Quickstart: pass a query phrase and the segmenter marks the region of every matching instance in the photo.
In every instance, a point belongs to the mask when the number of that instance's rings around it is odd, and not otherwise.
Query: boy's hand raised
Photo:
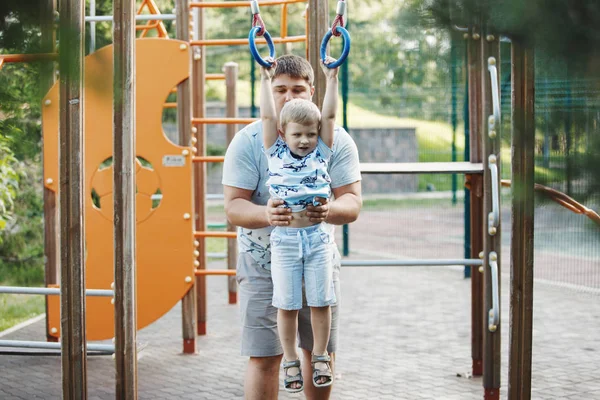
[[[270,57],[266,57],[265,60],[266,62],[271,64],[271,66],[267,68],[262,66],[261,65],[260,71],[261,69],[261,77],[264,79],[271,80],[273,77],[275,73],[276,64],[276,60],[274,58]]]
[[[339,68],[328,68],[326,65],[330,64],[336,61],[338,61],[334,58],[329,56],[327,56],[325,60],[321,62],[321,68],[323,71],[327,79],[333,78],[337,78]]]

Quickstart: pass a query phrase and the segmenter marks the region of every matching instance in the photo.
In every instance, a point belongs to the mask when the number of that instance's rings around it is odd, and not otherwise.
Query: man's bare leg
[[[282,355],[267,357],[250,357],[247,367],[245,377],[244,391],[246,400],[277,400],[279,387],[279,369],[281,362]]]
[[[307,349],[302,349],[303,353],[303,361],[302,365],[303,375],[305,377],[304,384],[304,392],[307,400],[329,400],[331,392],[333,385],[327,387],[317,388],[313,385],[312,378],[311,355],[311,351],[305,350]],[[334,365],[335,363],[335,353],[330,353],[331,360],[330,364],[331,366],[332,374],[335,375]]]

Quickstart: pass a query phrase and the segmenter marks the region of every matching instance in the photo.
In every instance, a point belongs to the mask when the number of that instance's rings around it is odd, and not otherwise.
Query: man
[[[245,378],[245,399],[250,400],[277,400],[279,384],[279,369],[283,352],[277,333],[277,309],[272,306],[272,282],[270,272],[270,251],[269,237],[273,226],[287,226],[291,218],[291,210],[277,206],[284,204],[281,200],[271,200],[265,184],[268,178],[267,160],[262,150],[262,124],[259,120],[238,132],[228,149],[225,158],[223,177],[226,215],[231,223],[238,226],[238,247],[239,251],[237,275],[242,322],[242,355],[250,357]],[[359,162],[356,146],[348,134],[337,126],[329,172],[334,200],[318,206],[308,206],[307,210],[312,222],[324,222],[337,225],[353,222],[357,218],[362,205]],[[277,65],[272,84],[277,116],[287,101],[297,98],[310,100],[314,92],[314,74],[310,65],[305,59],[291,54],[277,58]],[[302,373],[305,378],[304,391],[308,400],[329,399],[331,387],[317,388],[312,384],[311,356],[310,351],[313,347],[309,308],[305,304],[298,316],[299,345],[303,353]],[[335,247],[334,282],[338,305],[332,307],[332,325],[328,350],[332,357],[332,369],[336,349],[339,303],[339,278],[340,256]]]

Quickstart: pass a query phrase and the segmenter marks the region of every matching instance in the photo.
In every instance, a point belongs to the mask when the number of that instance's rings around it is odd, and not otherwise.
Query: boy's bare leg
[[[250,357],[246,370],[244,388],[245,400],[275,400],[278,398],[279,382],[279,369],[282,355],[266,357]]]
[[[313,354],[318,355],[323,355],[327,354],[327,344],[328,344],[331,326],[331,307],[327,306],[328,307],[311,307],[311,322],[313,333],[314,342],[313,345]],[[320,370],[328,368],[325,363],[316,363],[315,367]],[[318,383],[325,383],[326,378],[322,377]],[[312,377],[312,372],[310,376]]]
[[[286,310],[278,309],[277,322],[280,341],[284,352],[284,359],[287,361],[292,361],[298,359],[298,355],[297,351],[296,342],[298,327],[298,310]],[[298,374],[300,372],[298,368],[292,367],[287,370],[287,375],[293,376]],[[300,382],[292,382],[290,387],[295,389],[301,387]]]
[[[311,357],[311,352],[303,348],[303,362],[302,366],[303,372],[303,376],[306,377],[304,382],[304,392],[307,400],[329,400],[331,392],[333,385],[326,387],[317,388],[313,385],[312,378],[312,368],[310,363]],[[332,374],[334,374],[334,369],[335,353],[330,353],[331,360],[330,364],[331,366]]]

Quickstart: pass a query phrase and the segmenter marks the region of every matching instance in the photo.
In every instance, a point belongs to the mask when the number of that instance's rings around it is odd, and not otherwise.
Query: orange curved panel
[[[166,137],[162,129],[162,106],[172,88],[189,76],[190,55],[187,43],[178,40],[145,38],[136,40],[136,152],[138,159],[136,167],[137,265],[137,327],[141,329],[165,314],[182,298],[192,285],[189,278],[194,276],[194,252],[193,221],[189,216],[193,214],[192,158],[182,153],[191,154],[191,148],[174,145]],[[107,46],[86,57],[84,110],[85,116],[85,188],[86,288],[109,289],[114,279],[112,165],[112,71],[112,46]],[[59,188],[58,169],[58,84],[52,88],[44,99],[42,116],[44,133],[44,175],[46,187],[56,192]],[[114,336],[114,313],[110,298],[88,297],[86,310],[87,340],[109,339]],[[60,331],[60,323],[56,324],[57,312],[49,309],[49,323]]]

